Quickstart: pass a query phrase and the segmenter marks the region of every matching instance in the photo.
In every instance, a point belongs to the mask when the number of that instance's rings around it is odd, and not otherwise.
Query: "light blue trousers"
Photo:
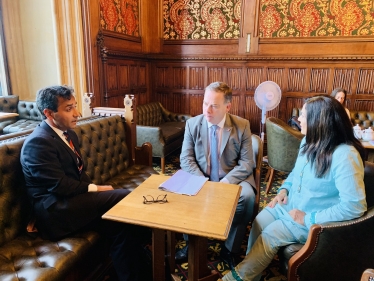
[[[236,266],[235,270],[230,272],[223,277],[223,281],[233,281],[237,280],[242,281],[256,281],[260,280],[262,272],[266,269],[277,253],[280,247],[295,243],[305,243],[308,235],[308,228],[293,221],[293,220],[286,210],[285,211],[278,203],[274,208],[267,207],[258,214],[252,225],[248,242],[248,246],[246,256],[242,262]]]

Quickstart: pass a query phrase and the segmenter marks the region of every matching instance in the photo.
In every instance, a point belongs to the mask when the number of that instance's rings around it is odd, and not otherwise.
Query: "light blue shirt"
[[[280,189],[287,189],[288,193],[288,203],[282,206],[287,212],[293,209],[298,209],[307,213],[304,219],[305,227],[310,228],[313,223],[320,223],[350,220],[362,216],[367,209],[364,181],[364,169],[363,162],[357,150],[352,146],[341,144],[335,150],[332,156],[332,161],[330,169],[322,179],[315,176],[315,166],[312,167],[310,162],[307,162],[306,155],[299,154],[293,170],[289,175]],[[305,143],[305,137],[301,142],[300,149]]]

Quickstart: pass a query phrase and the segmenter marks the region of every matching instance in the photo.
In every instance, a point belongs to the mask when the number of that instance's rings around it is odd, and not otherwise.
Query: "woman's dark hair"
[[[344,104],[346,101],[347,95],[347,91],[345,89],[341,88],[335,88],[332,92],[330,96],[335,98],[336,96],[339,92],[343,92],[344,94],[344,100],[342,104]]]
[[[36,99],[37,106],[40,112],[42,113],[43,119],[46,119],[46,116],[44,114],[44,109],[49,109],[53,111],[53,112],[57,112],[58,110],[58,105],[59,103],[58,98],[60,97],[66,100],[70,100],[73,95],[74,91],[72,87],[67,86],[63,85],[65,86],[53,86],[47,87],[40,89],[37,93],[37,101]]]
[[[332,155],[337,146],[341,144],[345,144],[354,146],[363,160],[365,155],[365,150],[361,143],[354,135],[352,125],[344,108],[336,99],[330,96],[317,96],[311,98],[305,103],[307,127],[306,138],[306,142],[301,151],[302,154],[306,154],[307,158],[315,167],[316,173],[316,177],[321,178],[329,171],[332,160]]]

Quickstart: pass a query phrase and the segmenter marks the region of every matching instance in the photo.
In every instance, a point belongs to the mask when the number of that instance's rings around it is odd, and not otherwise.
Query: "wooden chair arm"
[[[141,147],[137,146],[135,148],[135,163],[133,164],[140,165],[144,165],[152,167],[152,144],[148,142],[145,142]]]

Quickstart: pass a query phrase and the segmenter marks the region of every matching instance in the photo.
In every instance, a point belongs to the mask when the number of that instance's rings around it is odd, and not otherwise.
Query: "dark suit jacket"
[[[220,164],[223,170],[226,174],[225,178],[232,184],[238,184],[243,181],[250,183],[255,188],[255,182],[252,174],[255,166],[252,147],[251,133],[250,128],[249,121],[235,115],[227,114],[222,134],[220,153]],[[208,125],[204,115],[199,115],[186,121],[185,133],[180,158],[182,169],[192,174],[207,176],[208,162],[209,153],[208,144],[209,140]]]
[[[91,202],[85,202],[87,196],[78,196],[88,194],[88,185],[92,182],[86,173],[84,167],[80,175],[76,163],[77,157],[70,147],[62,140],[50,126],[43,121],[24,142],[21,153],[21,161],[26,183],[27,191],[32,200],[36,217],[39,222],[58,224],[58,220],[65,229],[64,232],[69,233],[79,228],[89,222],[97,214],[90,214],[89,210]],[[70,136],[78,153],[80,154],[78,139],[76,135],[73,131],[69,131]],[[74,216],[66,219],[54,217],[50,209],[51,207],[56,214],[68,216],[64,211],[69,210]],[[48,229],[53,225],[39,225],[37,227]],[[59,233],[59,224],[52,227]],[[87,206],[83,211],[76,211],[82,206]],[[60,235],[57,232],[53,235]]]

